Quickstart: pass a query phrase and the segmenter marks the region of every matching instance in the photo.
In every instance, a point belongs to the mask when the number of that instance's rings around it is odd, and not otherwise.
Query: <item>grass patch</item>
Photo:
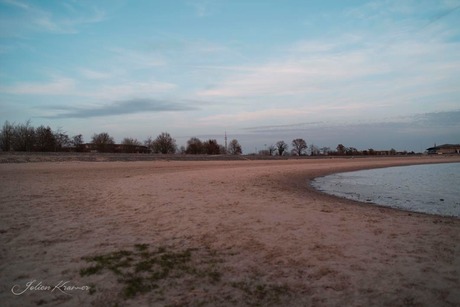
[[[173,251],[164,246],[154,249],[150,249],[148,244],[135,244],[133,250],[122,250],[95,256],[82,258],[87,262],[92,264],[88,267],[80,270],[81,277],[99,274],[105,271],[110,271],[118,277],[118,282],[124,285],[121,295],[124,299],[132,298],[139,294],[150,292],[158,289],[159,293],[164,291],[160,287],[159,283],[166,280],[166,283],[170,282],[181,277],[191,277],[195,279],[205,279],[205,282],[216,283],[221,280],[222,275],[216,268],[216,263],[220,262],[214,258],[218,255],[214,253],[205,255],[206,260],[202,259],[198,256],[193,259],[193,253],[197,249],[188,249],[181,251]],[[208,259],[209,256],[214,259]]]
[[[118,304],[123,305],[122,301],[134,298],[139,295],[152,293],[150,302],[155,302],[165,306],[176,306],[180,305],[195,306],[237,305],[248,306],[273,306],[282,305],[293,293],[288,286],[261,282],[262,278],[260,274],[251,277],[239,276],[236,281],[230,282],[232,273],[224,269],[223,261],[220,254],[208,248],[178,250],[174,248],[162,246],[154,248],[146,244],[135,244],[131,250],[121,250],[84,258],[88,265],[80,270],[80,276],[85,277],[110,272],[116,277],[117,282],[121,285],[120,292],[114,296],[111,291],[111,299],[116,299]],[[97,287],[91,286],[91,294],[95,293]],[[104,296],[104,291],[98,296]],[[102,289],[98,288],[98,293]]]

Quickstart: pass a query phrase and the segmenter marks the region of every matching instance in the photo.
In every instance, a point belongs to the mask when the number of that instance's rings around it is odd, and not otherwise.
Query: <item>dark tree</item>
[[[348,147],[350,148],[346,148],[346,151],[347,155],[359,155],[359,151],[355,148],[353,147]]]
[[[142,144],[141,142],[134,138],[124,138],[121,144],[122,146],[122,151],[126,153],[134,153],[138,151],[138,146],[141,146]]]
[[[74,146],[76,151],[79,152],[83,151],[84,150],[83,145],[84,144],[83,137],[80,133],[79,135],[77,135],[73,136],[71,141],[71,145]]]
[[[104,132],[98,134],[94,134],[92,137],[92,142],[96,147],[97,151],[102,152],[109,152],[113,151],[114,147],[113,145],[115,144],[114,140],[108,133]]]
[[[154,153],[170,154],[174,154],[176,152],[177,148],[176,141],[171,137],[169,133],[163,132],[153,141],[152,145],[152,149]]]
[[[227,148],[223,145],[219,144],[219,150],[220,154],[227,154],[228,152]]]
[[[282,156],[288,148],[288,145],[283,141],[278,141],[276,144],[277,152],[278,150],[278,155]]]
[[[30,125],[30,119],[24,124],[19,124],[14,126],[13,149],[16,151],[32,151],[35,144],[35,128]]]
[[[49,126],[46,127],[42,125],[35,129],[35,147],[37,151],[48,152],[55,151],[56,147],[56,140],[54,134],[52,130]]]
[[[300,156],[304,154],[307,149],[307,144],[305,140],[300,138],[299,138],[292,140],[293,152],[294,154]]]
[[[204,153],[208,154],[209,155],[216,155],[220,154],[220,147],[216,140],[215,139],[211,139],[203,143]]]
[[[229,149],[228,147],[229,154],[233,155],[237,155],[242,154],[242,148],[238,141],[235,139],[233,139],[229,144]]]
[[[336,149],[337,150],[337,154],[342,155],[344,155],[346,152],[346,148],[343,144],[339,144]]]
[[[200,154],[204,153],[203,142],[202,144],[201,140],[195,137],[191,137],[187,142],[187,146],[185,152],[188,154]]]
[[[5,151],[9,151],[13,149],[12,147],[13,143],[14,133],[14,125],[10,124],[7,120],[5,122],[0,133],[0,146],[1,150]]]
[[[59,128],[55,133],[54,131],[54,135],[56,142],[56,151],[60,151],[64,148],[72,146],[73,143],[72,142],[70,138],[67,134],[67,133],[61,130],[61,128]]]
[[[124,138],[121,144],[124,145],[137,146],[141,146],[142,144],[141,142],[134,138]]]
[[[276,147],[272,144],[268,147],[268,150],[267,148],[268,154],[269,156],[273,156],[274,155],[276,151]]]

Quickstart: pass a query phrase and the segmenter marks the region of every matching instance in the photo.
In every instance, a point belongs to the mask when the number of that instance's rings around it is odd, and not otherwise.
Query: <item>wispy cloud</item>
[[[292,130],[307,129],[312,127],[316,127],[322,125],[326,124],[325,123],[324,121],[317,121],[313,122],[307,122],[291,124],[277,125],[267,125],[243,128],[242,130],[254,132],[264,132],[285,130]]]
[[[378,54],[375,49],[357,51],[351,50],[333,54],[323,54],[313,58],[309,56],[301,58],[295,56],[282,62],[269,63],[261,66],[235,67],[216,67],[216,68],[236,72],[228,75],[224,80],[218,81],[209,88],[198,92],[197,94],[203,96],[228,97],[239,97],[262,96],[285,95],[331,91],[331,86],[336,91],[340,89],[345,82],[350,82],[359,78],[373,78],[387,74],[400,72],[399,61],[393,63],[389,62],[387,55]],[[420,62],[418,68],[428,68],[432,64]],[[387,58],[387,62],[378,62],[374,60],[377,56],[383,59]],[[456,67],[443,67],[452,72],[456,72]],[[437,52],[435,45],[429,52]],[[419,48],[417,52],[424,52]]]
[[[24,10],[26,10],[30,9],[30,6],[26,3],[20,1],[14,0],[2,0],[1,2],[5,3],[6,4],[14,6],[20,8]]]
[[[257,109],[252,111],[240,111],[229,112],[226,114],[216,114],[203,117],[197,120],[197,123],[204,126],[222,125],[229,126],[238,124],[239,126],[267,122],[272,122],[277,123],[271,126],[283,128],[288,127],[292,128],[292,124],[279,124],[283,123],[302,120],[304,118],[326,118],[335,117],[327,115],[335,112],[350,113],[367,112],[365,111],[371,108],[379,108],[379,106],[371,105],[364,103],[359,103],[337,104],[332,103],[328,104],[320,104],[302,107],[288,107],[266,108],[262,110]]]
[[[397,130],[401,133],[407,130],[418,130],[423,129],[423,131],[431,129],[435,127],[444,127],[449,128],[460,127],[460,109],[447,112],[435,112],[414,114],[406,116],[398,116],[375,120],[362,120],[350,122],[344,121],[325,121],[305,122],[283,125],[268,125],[242,128],[242,130],[257,133],[267,134],[292,132],[297,133],[325,129],[323,130],[334,129],[338,131],[343,131],[350,127],[360,128],[364,132],[372,128],[380,127],[393,128],[393,130]]]
[[[17,13],[13,16],[6,15],[2,16],[2,29],[0,33],[3,36],[19,36],[26,35],[30,33],[41,32],[48,32],[60,34],[73,34],[78,33],[81,26],[101,22],[107,19],[107,14],[103,11],[94,7],[90,7],[82,6],[69,8],[71,4],[62,5],[62,8],[68,8],[59,14],[43,7],[40,2],[29,3],[16,0],[1,0],[0,4],[6,5],[13,9],[17,9]]]
[[[411,117],[409,122],[418,126],[428,127],[428,128],[437,126],[450,127],[460,127],[460,110],[454,110],[449,112],[434,112],[428,113],[416,114]]]
[[[309,111],[290,108],[284,108],[286,109],[278,108],[271,108],[269,109],[260,110],[254,111],[243,111],[231,114],[219,114],[215,115],[207,116],[197,121],[203,125],[226,125],[238,123],[240,124],[246,122],[248,123],[265,119],[276,118],[288,118],[294,116],[298,116],[302,114],[308,114]]]
[[[52,14],[48,12],[41,12],[33,19],[33,23],[40,28],[47,31],[63,34],[73,34],[79,32],[79,27],[83,25],[102,22],[106,19],[106,14],[102,11],[98,10],[94,10],[87,15],[65,18],[55,19]]]
[[[96,89],[86,91],[85,93],[81,93],[81,95],[91,98],[107,100],[111,100],[122,97],[127,99],[131,97],[142,96],[149,96],[156,95],[160,93],[164,93],[172,90],[177,86],[174,84],[165,82],[153,81],[138,82],[134,81],[128,82],[123,83],[109,84],[105,85],[103,84],[99,85]]]
[[[34,82],[26,82],[5,86],[0,86],[0,93],[19,95],[33,95],[54,96],[71,95],[75,97],[85,97],[89,99],[100,101],[101,100],[128,99],[138,96],[150,96],[171,91],[177,86],[171,83],[163,82],[152,80],[147,80],[143,82],[133,81],[110,83],[111,79],[104,84],[105,80],[111,78],[110,74],[91,70],[84,69],[79,71],[86,76],[87,79],[100,81],[97,86],[89,85],[85,86],[71,78],[65,77],[56,77],[50,81],[38,83]]]
[[[288,142],[296,138],[301,137],[305,139],[309,145],[314,144],[318,146],[330,146],[333,150],[338,143],[362,149],[387,149],[394,148],[400,150],[413,150],[422,152],[435,142],[440,143],[458,142],[458,133],[460,126],[460,109],[449,112],[436,112],[415,114],[407,116],[399,116],[376,120],[342,121],[302,122],[290,125],[269,125],[244,128],[238,138],[240,140],[250,139],[249,145],[254,146],[254,139],[259,140],[258,145],[269,144],[281,140]]]
[[[12,94],[23,95],[67,95],[73,93],[75,89],[75,82],[73,79],[61,77],[46,83],[21,83],[16,85],[6,86],[0,86],[0,93]]]
[[[92,69],[84,68],[80,68],[79,70],[82,76],[83,76],[87,79],[94,80],[100,80],[109,79],[112,75],[111,73],[102,71],[97,71]]]
[[[256,67],[251,66],[246,68],[237,67],[232,70],[238,71],[247,71],[247,73],[237,73],[233,75],[228,75],[225,80],[218,82],[209,88],[198,92],[198,96],[223,97],[279,96],[281,95],[310,94],[320,92],[329,91],[331,86],[335,82],[341,82],[360,77],[384,73],[387,69],[384,64],[371,63],[360,53],[354,52],[350,52],[345,55],[327,56],[322,56],[314,59],[306,58],[301,60],[295,59],[287,59],[283,62],[276,62]]]
[[[215,0],[214,1],[206,0],[190,0],[186,2],[190,5],[190,6],[194,8],[196,15],[201,18],[204,17],[212,15],[214,11],[214,6],[216,2]]]
[[[164,100],[149,99],[133,99],[120,101],[94,108],[58,107],[49,107],[49,110],[65,111],[54,115],[42,116],[45,118],[82,118],[101,117],[119,115],[123,115],[150,112],[169,112],[188,111],[197,110],[196,106],[190,106],[183,102],[180,102]]]
[[[145,68],[163,66],[167,64],[166,59],[160,54],[156,52],[151,52],[128,49],[116,47],[117,48],[110,48],[109,51],[114,54],[117,61],[119,61],[120,65],[124,64],[128,65],[132,68],[134,67],[141,68]]]
[[[389,22],[387,26],[389,30],[382,33],[362,30],[344,34],[340,36],[298,41],[284,47],[285,52],[265,61],[260,60],[255,64],[229,66],[202,66],[201,69],[220,71],[219,77],[197,92],[197,96],[215,99],[233,100],[244,99],[265,109],[267,98],[273,103],[279,103],[280,108],[285,105],[299,110],[299,106],[309,109],[319,106],[352,108],[358,106],[357,111],[372,108],[375,113],[383,106],[404,111],[419,105],[421,101],[433,100],[433,105],[425,104],[423,110],[436,110],[436,106],[454,104],[459,91],[457,84],[460,77],[460,60],[459,56],[460,44],[457,38],[460,31],[441,25],[429,30],[418,31],[419,20],[413,21],[408,17],[406,30],[399,32],[399,22]],[[403,7],[398,7],[402,14],[406,14]],[[432,97],[443,97],[434,101]]]

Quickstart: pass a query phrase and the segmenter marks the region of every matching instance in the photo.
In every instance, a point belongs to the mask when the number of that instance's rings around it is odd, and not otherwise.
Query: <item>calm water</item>
[[[341,173],[317,178],[312,182],[312,186],[321,191],[337,196],[374,204],[418,212],[460,217],[460,163],[448,163],[446,164],[436,164],[396,167]]]

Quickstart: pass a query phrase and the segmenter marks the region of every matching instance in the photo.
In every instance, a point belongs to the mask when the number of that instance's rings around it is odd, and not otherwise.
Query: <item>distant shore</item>
[[[1,251],[0,278],[0,300],[8,306],[38,305],[49,306],[99,305],[103,303],[135,306],[140,304],[179,305],[307,305],[323,306],[392,305],[451,306],[460,304],[460,237],[460,219],[413,213],[359,203],[323,194],[309,186],[309,179],[337,172],[411,164],[459,162],[460,156],[425,156],[346,158],[340,157],[317,159],[308,158],[263,160],[249,160],[250,156],[240,156],[240,160],[175,161],[169,158],[123,163],[128,158],[118,155],[61,155],[12,155],[3,152],[0,156],[0,205],[1,211],[0,236]],[[192,268],[163,279],[144,292],[128,298],[121,296],[124,284],[109,269],[87,277],[79,273],[90,265],[85,259],[89,256],[148,248],[154,249],[165,245],[172,256],[189,249]],[[72,294],[46,291],[26,291],[21,295],[14,295],[11,288],[22,289],[33,280],[47,286],[67,281],[74,286]],[[76,290],[94,287],[94,293]]]

